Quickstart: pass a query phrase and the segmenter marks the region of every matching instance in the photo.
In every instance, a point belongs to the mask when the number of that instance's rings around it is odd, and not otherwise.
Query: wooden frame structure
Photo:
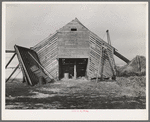
[[[37,54],[41,63],[50,74],[54,77],[59,77],[59,59],[62,58],[67,58],[65,59],[74,58],[87,58],[88,60],[86,72],[86,75],[89,79],[97,77],[101,77],[103,74],[103,77],[113,77],[116,75],[115,64],[113,57],[114,53],[114,47],[107,43],[87,28],[76,18],[61,28],[55,33],[39,43],[30,49],[34,50]],[[107,56],[104,57],[102,54],[102,47],[107,47]],[[103,65],[102,60],[102,59],[106,61]],[[103,68],[103,70],[99,69]]]
[[[53,34],[50,35],[45,39],[33,47],[29,49],[15,45],[15,51],[17,55],[23,74],[25,81],[27,81],[29,85],[34,85],[38,83],[42,76],[45,80],[47,79],[51,80],[52,79],[61,79],[61,73],[70,73],[74,75],[73,77],[76,78],[79,76],[79,72],[86,75],[83,75],[89,79],[96,78],[96,79],[101,78],[101,80],[105,79],[106,78],[110,78],[115,79],[116,77],[116,70],[114,58],[114,54],[123,60],[127,63],[129,63],[129,60],[123,56],[118,52],[116,50],[111,44],[109,35],[107,35],[108,41],[108,43],[103,40],[87,28],[76,18],[58,30]],[[61,62],[59,62],[63,60],[70,61],[70,65],[65,65],[63,67]],[[71,66],[71,64],[73,69],[69,68],[71,70],[67,70],[67,67]],[[10,61],[11,63],[11,61],[15,55],[16,54],[14,54]],[[84,60],[86,60],[86,63],[81,62]],[[37,73],[42,72],[40,75]],[[106,32],[109,34],[107,30]],[[79,59],[81,59],[80,63]],[[9,61],[8,64],[9,66]]]

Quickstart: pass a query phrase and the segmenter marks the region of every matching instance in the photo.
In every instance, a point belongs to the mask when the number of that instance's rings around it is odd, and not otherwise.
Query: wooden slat
[[[55,45],[51,45],[51,47],[47,48],[45,48],[45,50],[38,52],[36,52],[40,55],[42,55],[46,53],[47,54],[48,53],[52,53],[51,50],[55,50],[53,49],[57,48],[57,43],[53,44]]]
[[[93,49],[95,48],[90,47],[90,49],[99,55],[101,54],[101,50],[97,50],[97,48]]]
[[[57,43],[56,40],[53,44],[49,45],[47,46],[49,47],[44,47],[44,48],[36,52],[39,54],[40,55],[41,55],[47,52],[49,52],[47,51],[53,49],[51,48],[56,48],[57,47]]]
[[[108,47],[109,48],[114,48],[112,46],[107,43],[95,34],[92,32],[91,31],[90,36],[91,36],[96,40],[100,41],[102,43]]]
[[[47,66],[46,67],[53,64],[51,63],[54,62],[56,60],[57,56],[57,55],[54,57],[50,59],[52,60],[48,60],[46,63],[43,63],[43,66]]]
[[[54,64],[56,65],[52,67],[50,73],[57,69],[58,64]]]
[[[96,39],[94,39],[94,38],[90,36],[90,38],[89,38],[91,42],[101,47],[103,43],[102,43]]]
[[[49,58],[51,55],[56,54],[57,54],[57,47],[56,47],[54,48],[53,48],[50,50],[46,52],[44,53],[46,54],[40,54],[38,55],[40,59],[41,57],[41,60],[45,60],[45,57]]]
[[[30,52],[28,52],[30,55],[38,64],[45,72],[50,78],[55,80],[55,78],[53,78],[53,77],[41,64],[34,58]]]
[[[96,64],[100,63],[99,62],[98,58],[93,57],[93,55],[90,56],[91,62],[97,63]],[[94,60],[95,61],[93,61],[93,60]]]
[[[44,55],[43,53],[43,55],[39,55],[39,58],[41,58],[41,62],[42,61],[46,59],[48,59],[53,56],[57,55],[57,48],[53,48],[53,50],[49,51]],[[45,59],[45,57],[46,57],[46,58]]]
[[[50,42],[48,41],[53,38],[53,37],[57,35],[57,32],[49,36],[45,39],[33,47],[31,48],[36,51],[40,49],[39,48],[43,47],[43,46],[48,43],[46,42]]]
[[[57,69],[50,73],[55,77],[57,77],[58,74],[56,76],[56,71],[58,73],[58,68],[55,68]]]
[[[58,61],[52,60],[53,61],[49,62],[49,64],[43,66],[48,67],[50,68],[51,66],[59,62],[56,62]],[[50,70],[51,69],[49,69],[49,70]]]
[[[45,66],[48,70],[50,72],[52,67],[57,64],[58,66],[58,62],[54,62],[50,64],[46,66]]]
[[[57,46],[57,44],[56,39],[53,43],[45,46],[41,49],[38,51],[36,52],[40,53],[44,52],[48,50]]]
[[[57,54],[57,48],[56,48],[52,50],[48,53],[44,55],[39,55],[40,60],[41,62],[46,61],[47,63],[47,60],[51,60],[51,58],[55,57]],[[46,57],[46,58],[45,59],[45,57]]]
[[[53,66],[57,64],[58,64],[58,62],[54,62],[53,60],[53,62],[46,66],[47,67],[49,68],[49,72]]]
[[[57,43],[57,38],[53,39],[55,40],[51,40],[54,41],[50,44],[48,44],[44,46],[37,51],[35,52],[39,53],[37,52],[42,52],[42,51],[47,49],[55,43]]]
[[[55,59],[56,61],[57,55],[56,55],[52,57],[50,57],[50,58],[43,61],[41,61],[44,66],[46,66],[53,62]]]
[[[92,55],[96,57],[97,58],[99,58],[101,55],[95,51],[93,50],[91,50],[90,53],[90,55]]]

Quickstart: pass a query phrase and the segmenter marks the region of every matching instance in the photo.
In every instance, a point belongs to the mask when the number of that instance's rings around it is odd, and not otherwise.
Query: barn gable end
[[[80,61],[78,60],[81,59],[83,64],[87,66],[80,66],[86,68],[86,70],[84,69],[85,74],[88,78],[101,77],[111,77],[115,75],[116,75],[114,57],[113,59],[113,54],[114,48],[110,45],[104,41],[95,34],[88,29],[76,18],[61,28],[54,34],[50,36],[32,48],[38,55],[40,61],[44,68],[55,78],[59,77],[60,73],[65,73],[67,70],[67,68],[63,69],[63,66],[61,66],[63,62],[59,62],[62,61],[66,59],[71,59],[67,61],[69,61],[70,71],[75,67],[71,65],[72,60],[75,60],[72,62],[76,63]],[[77,74],[81,73],[82,74],[81,70],[83,70],[83,68],[79,69],[76,70],[80,70]],[[103,51],[104,47],[108,51]],[[86,63],[84,64],[84,59]],[[107,54],[103,54],[105,53],[107,52]],[[105,57],[104,59],[104,55],[106,55]],[[77,66],[78,68],[78,63]]]
[[[88,58],[89,56],[89,33],[88,29],[83,26],[79,23],[78,19],[77,18],[75,19],[57,31],[58,33],[58,58]]]

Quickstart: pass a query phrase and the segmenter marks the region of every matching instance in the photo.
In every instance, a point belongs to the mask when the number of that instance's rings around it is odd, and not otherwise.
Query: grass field
[[[14,82],[10,82],[6,83],[6,109],[145,109],[146,107],[146,80],[145,76],[137,77],[139,76],[134,76],[126,78],[124,77],[119,77],[114,81],[109,81],[111,80],[97,82],[97,84],[95,80],[91,81],[83,80],[69,80],[65,81],[65,80],[52,83],[46,84],[42,86],[28,86],[20,81],[16,80]]]

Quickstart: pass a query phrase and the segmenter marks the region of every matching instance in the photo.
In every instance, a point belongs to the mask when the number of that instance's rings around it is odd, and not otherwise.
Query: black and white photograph
[[[3,71],[2,90],[2,118],[5,120],[58,120],[125,120],[148,120],[148,2],[44,2],[40,2],[2,2],[2,61]]]

